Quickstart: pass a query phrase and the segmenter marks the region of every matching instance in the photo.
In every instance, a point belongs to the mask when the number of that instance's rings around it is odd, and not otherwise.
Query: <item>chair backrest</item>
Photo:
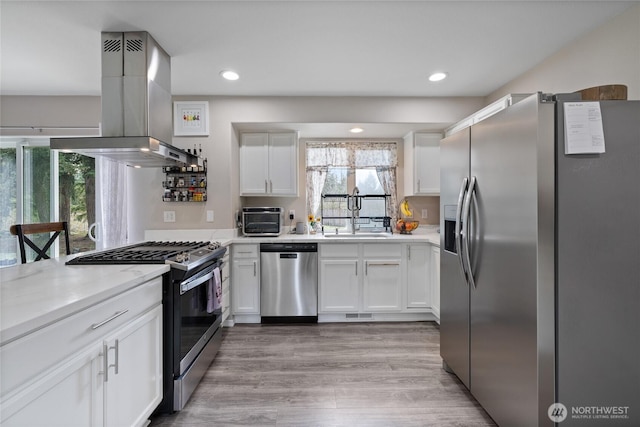
[[[71,254],[69,239],[68,222],[51,222],[49,223],[23,224],[17,224],[10,227],[10,234],[17,235],[20,249],[21,261],[23,264],[27,262],[26,257],[25,244],[35,251],[37,255],[34,261],[38,261],[42,259],[47,259],[51,258],[46,253],[51,246],[63,231],[67,255]],[[25,235],[37,234],[42,233],[53,233],[44,246],[39,247],[29,238]]]

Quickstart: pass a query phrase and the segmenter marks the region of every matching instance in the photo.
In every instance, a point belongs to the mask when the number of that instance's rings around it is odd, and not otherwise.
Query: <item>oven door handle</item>
[[[209,280],[214,276],[213,269],[207,272],[207,273],[199,275],[189,279],[189,280],[185,281],[180,284],[180,293],[181,295]]]

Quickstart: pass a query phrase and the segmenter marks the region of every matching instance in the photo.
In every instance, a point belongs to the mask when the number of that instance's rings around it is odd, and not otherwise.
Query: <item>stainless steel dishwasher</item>
[[[288,322],[317,322],[318,274],[317,243],[261,243],[260,248],[261,311],[261,323]]]

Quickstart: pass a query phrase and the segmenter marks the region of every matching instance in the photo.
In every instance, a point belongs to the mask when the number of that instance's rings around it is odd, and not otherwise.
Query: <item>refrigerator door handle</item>
[[[462,256],[462,219],[463,205],[465,196],[468,186],[469,182],[469,178],[465,177],[462,182],[458,198],[455,221],[456,219],[454,234],[456,249],[457,256],[460,264],[461,271],[467,284],[469,284],[467,270],[466,270]]]
[[[471,179],[467,193],[464,202],[462,221],[464,225],[464,229],[461,231],[462,243],[462,247],[461,249],[463,261],[466,267],[466,268],[468,282],[475,290],[476,286],[471,265],[470,248],[470,241],[469,237],[470,229],[469,219],[470,221],[471,202],[475,195],[475,189],[477,181],[475,176],[471,178]]]

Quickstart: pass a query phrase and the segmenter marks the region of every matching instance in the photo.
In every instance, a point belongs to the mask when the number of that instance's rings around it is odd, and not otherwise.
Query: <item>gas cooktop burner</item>
[[[115,264],[171,264],[173,268],[188,269],[213,259],[220,258],[227,250],[218,242],[172,242],[150,241],[80,256],[70,260],[65,264],[70,265]]]

